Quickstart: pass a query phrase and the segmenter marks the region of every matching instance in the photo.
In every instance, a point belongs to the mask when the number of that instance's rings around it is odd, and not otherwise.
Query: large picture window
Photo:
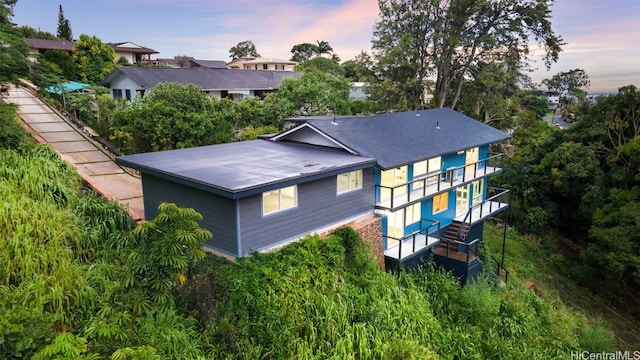
[[[287,209],[292,208],[297,206],[297,185],[287,187],[283,188],[269,191],[263,193],[262,197],[263,215],[271,214],[272,213]]]
[[[432,213],[435,214],[444,211],[448,209],[448,193],[443,193],[438,195],[434,196],[433,201],[433,209]]]
[[[337,194],[341,194],[347,192],[355,190],[362,189],[362,180],[363,174],[362,169],[350,172],[337,175]]]

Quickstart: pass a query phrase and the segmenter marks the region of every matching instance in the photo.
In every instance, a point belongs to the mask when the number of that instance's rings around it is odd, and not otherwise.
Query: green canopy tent
[[[45,90],[50,93],[61,95],[63,99],[63,104],[66,108],[66,100],[64,94],[66,93],[78,91],[90,86],[89,84],[73,81],[64,82],[59,84],[46,87]]]

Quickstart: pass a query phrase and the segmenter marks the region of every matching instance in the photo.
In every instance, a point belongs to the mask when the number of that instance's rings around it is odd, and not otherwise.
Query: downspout
[[[235,206],[236,224],[237,246],[237,258],[242,257],[241,238],[240,214],[240,199],[235,199]]]

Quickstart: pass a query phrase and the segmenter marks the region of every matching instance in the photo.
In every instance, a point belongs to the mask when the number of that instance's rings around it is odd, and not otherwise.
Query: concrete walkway
[[[104,150],[101,145],[92,140],[79,129],[41,101],[27,90],[12,85],[4,98],[5,102],[19,105],[18,114],[24,122],[32,131],[33,137],[42,143],[48,143],[65,161],[74,166],[77,171],[88,184],[99,193],[106,198],[116,201],[129,211],[133,218],[137,221],[144,219],[144,214],[141,179],[126,172],[115,163],[110,153]]]

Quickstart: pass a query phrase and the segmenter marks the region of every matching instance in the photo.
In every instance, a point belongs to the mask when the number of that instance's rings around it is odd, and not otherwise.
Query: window
[[[448,206],[448,193],[444,193],[442,194],[436,195],[433,199],[433,209],[432,213],[434,214],[447,210]]]
[[[358,170],[350,172],[337,175],[337,194],[341,194],[347,192],[359,189],[362,189],[362,170]]]
[[[422,204],[419,203],[408,206],[405,210],[406,214],[405,217],[406,221],[406,225],[408,225],[419,222],[421,218],[421,205]]]
[[[113,97],[115,99],[119,99],[123,98],[122,89],[112,89]]]
[[[414,178],[418,176],[423,175],[427,173],[427,161],[425,160],[426,161],[422,161],[414,163],[413,168],[413,174]]]
[[[263,64],[263,70],[268,70],[268,64]]]
[[[283,188],[269,191],[263,193],[262,199],[263,203],[263,215],[265,215],[279,211],[295,207],[297,206],[297,185],[292,186]]]
[[[482,203],[483,193],[484,188],[483,183],[483,179],[480,180],[473,183],[472,192],[473,190],[472,205],[474,206],[479,204]]]
[[[401,166],[403,167],[387,170],[381,171],[381,189],[380,198],[381,202],[390,201],[392,196],[395,198],[407,193],[407,188],[407,166]]]
[[[126,89],[125,92],[125,98],[129,101],[131,101],[131,91],[130,89]]]
[[[436,157],[434,158],[414,163],[413,166],[413,174],[414,178],[429,173],[439,172],[441,169],[441,157]]]

